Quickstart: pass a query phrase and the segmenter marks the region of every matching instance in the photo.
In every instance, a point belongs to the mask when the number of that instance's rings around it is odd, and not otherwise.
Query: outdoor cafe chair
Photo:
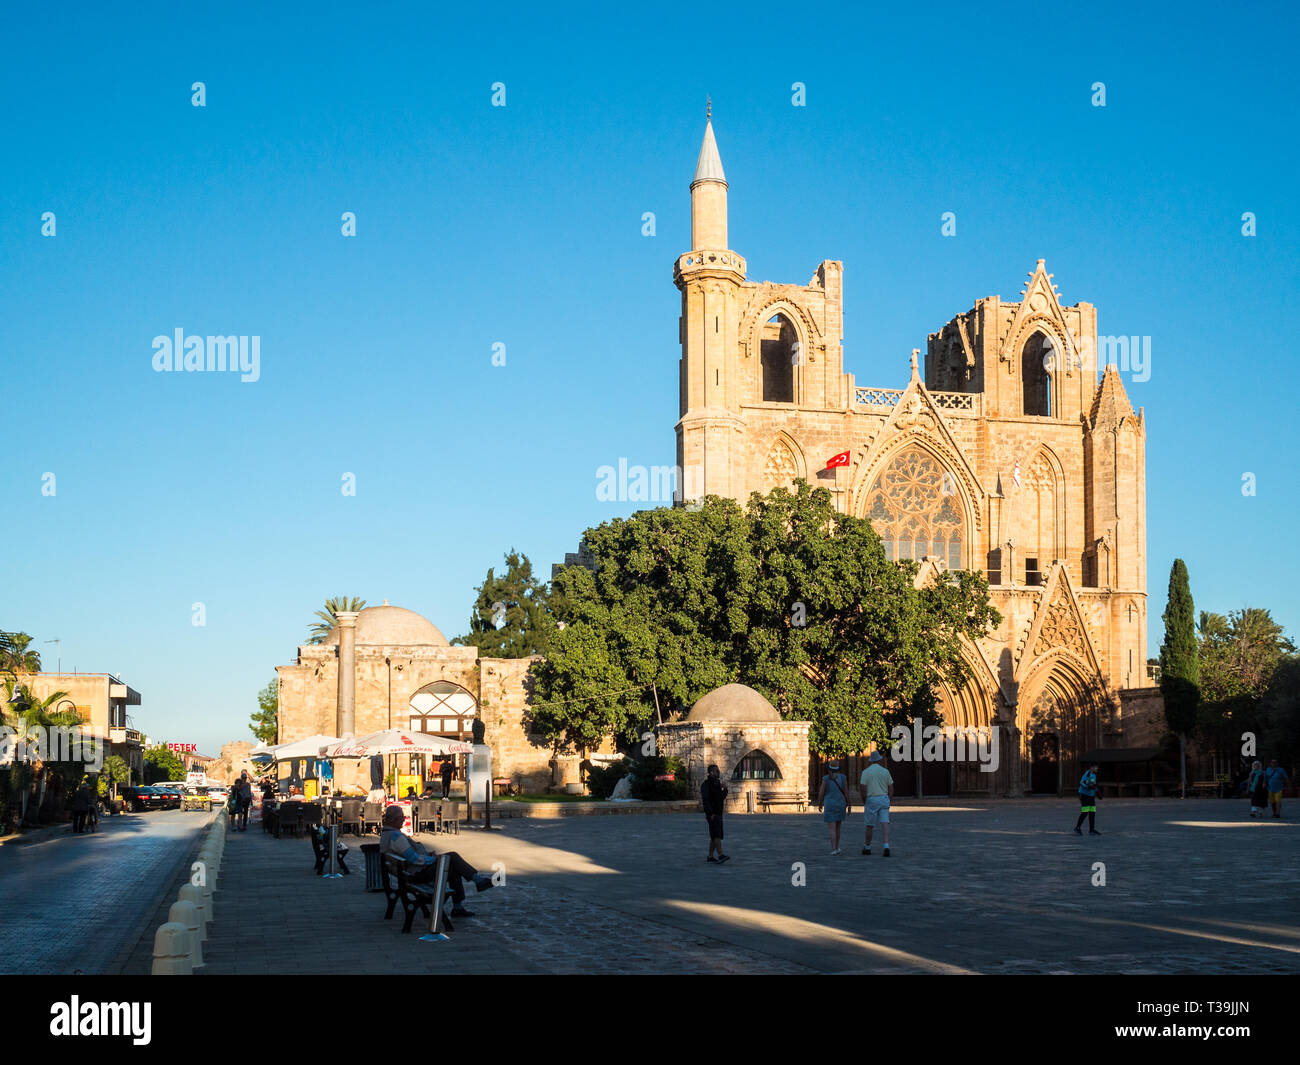
[[[373,830],[378,831],[381,823],[382,811],[379,803],[367,802],[362,806],[361,822],[361,829],[363,833]]]
[[[339,814],[339,830],[341,834],[351,828],[356,835],[362,835],[362,808],[363,804],[360,800],[344,799],[340,801]]]
[[[289,832],[296,836],[302,823],[302,812],[300,803],[285,803],[280,806],[276,835],[279,839],[284,833]]]

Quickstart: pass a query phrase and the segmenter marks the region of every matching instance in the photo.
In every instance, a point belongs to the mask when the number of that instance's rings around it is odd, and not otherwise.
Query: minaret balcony
[[[691,274],[713,272],[723,272],[737,274],[742,280],[746,272],[746,261],[735,252],[725,249],[703,249],[688,252],[680,256],[674,266],[674,280],[679,281],[684,277]]]

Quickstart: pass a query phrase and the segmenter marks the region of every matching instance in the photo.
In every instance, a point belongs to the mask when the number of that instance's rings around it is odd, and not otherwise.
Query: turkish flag
[[[846,450],[830,458],[826,464],[826,469],[833,469],[839,467],[848,467],[850,464],[850,451]]]

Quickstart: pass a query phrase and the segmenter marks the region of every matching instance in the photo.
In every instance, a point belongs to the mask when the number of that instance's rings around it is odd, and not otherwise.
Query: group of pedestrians
[[[231,786],[227,802],[227,807],[230,813],[232,828],[239,831],[247,831],[248,819],[253,800],[252,785],[248,774],[245,770],[239,779]]]
[[[1250,817],[1263,816],[1266,809],[1271,808],[1273,817],[1277,818],[1281,816],[1281,804],[1284,790],[1289,782],[1289,776],[1274,758],[1266,769],[1259,760],[1253,762],[1246,789],[1251,801]]]
[[[877,751],[871,754],[860,779],[865,831],[862,855],[872,855],[873,829],[880,826],[883,857],[890,857],[890,805],[894,792],[894,782],[881,754]],[[841,854],[841,829],[851,810],[847,779],[837,759],[831,759],[818,791],[817,804],[828,827],[832,857]],[[1283,794],[1290,777],[1274,758],[1266,769],[1259,760],[1254,762],[1246,785],[1251,801],[1250,817],[1263,816],[1266,808],[1271,807],[1273,817],[1280,817]],[[710,765],[701,790],[701,800],[709,830],[708,863],[720,863],[730,859],[722,853],[723,817],[728,790],[722,782],[717,765]],[[1087,821],[1089,836],[1102,835],[1096,827],[1097,802],[1100,797],[1098,778],[1099,763],[1094,761],[1086,766],[1078,785],[1080,811],[1073,830],[1076,835],[1083,836],[1082,825]]]
[[[890,828],[890,805],[894,790],[893,776],[885,766],[883,757],[878,750],[868,757],[868,764],[861,774],[859,783],[863,798],[864,840],[861,855],[871,855],[874,828],[881,827],[882,857],[891,857]],[[841,855],[841,828],[851,811],[846,775],[840,771],[840,762],[832,758],[828,766],[829,772],[823,777],[817,799],[825,823],[829,826],[831,856]]]

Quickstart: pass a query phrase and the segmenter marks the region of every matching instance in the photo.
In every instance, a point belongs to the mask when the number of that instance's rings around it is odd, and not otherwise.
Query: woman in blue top
[[[1081,777],[1078,790],[1081,804],[1081,811],[1073,831],[1078,835],[1082,835],[1081,827],[1086,817],[1089,823],[1089,835],[1101,835],[1095,828],[1095,821],[1097,786],[1097,771],[1100,765],[1094,762],[1087,769]]]
[[[830,772],[823,777],[818,796],[818,806],[823,810],[824,822],[830,825],[831,855],[840,855],[840,835],[842,824],[849,810],[849,804],[847,794],[847,780],[844,774],[839,771],[839,761],[831,760],[828,767]]]

